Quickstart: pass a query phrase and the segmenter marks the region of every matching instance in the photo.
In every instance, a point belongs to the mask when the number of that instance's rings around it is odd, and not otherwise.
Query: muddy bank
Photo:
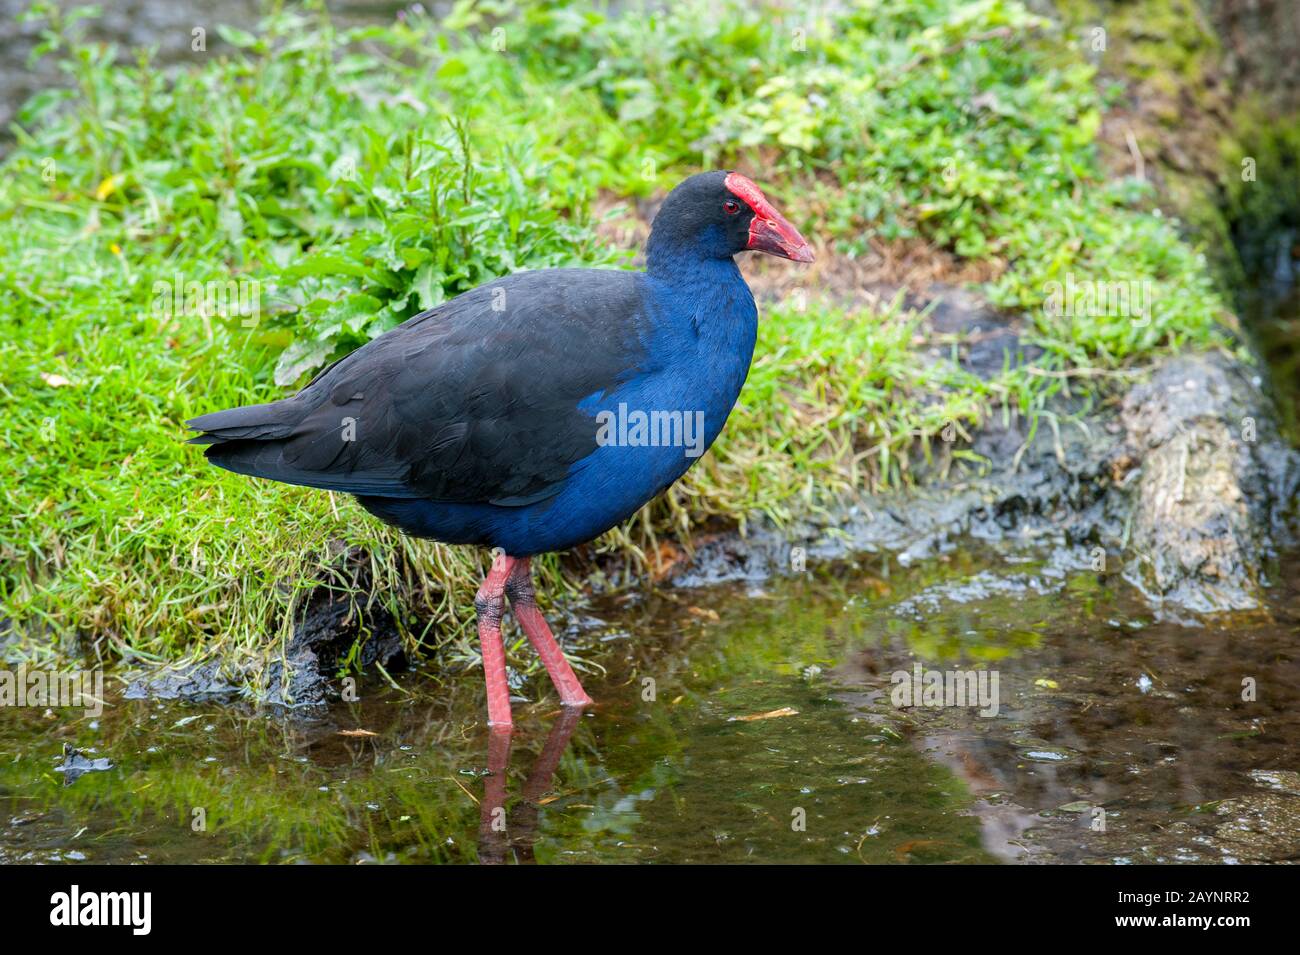
[[[220,659],[135,674],[122,694],[127,701],[149,698],[197,702],[226,701],[252,696],[265,705],[313,710],[329,700],[339,699],[345,685],[339,676],[341,661],[348,657],[354,646],[360,649],[355,662],[371,673],[376,665],[388,673],[406,671],[408,664],[406,649],[392,614],[382,606],[369,606],[363,611],[355,595],[374,591],[370,562],[358,551],[341,548],[337,560],[340,578],[348,581],[348,586],[319,586],[314,590],[301,611],[283,653],[275,656],[264,669],[250,674],[234,673]],[[248,690],[248,681],[254,681],[255,691]]]

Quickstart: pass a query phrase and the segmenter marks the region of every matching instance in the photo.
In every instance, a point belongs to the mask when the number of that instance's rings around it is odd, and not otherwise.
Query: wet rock
[[[895,603],[893,612],[900,617],[922,620],[947,606],[974,603],[1000,597],[1020,598],[1028,594],[1046,595],[1061,592],[1065,586],[1065,578],[1059,565],[1060,560],[1071,558],[1071,551],[1063,547],[1052,554],[1056,567],[1046,566],[1041,574],[1001,574],[990,571],[983,571],[962,581],[949,581],[925,588],[915,595]],[[1070,569],[1081,569],[1081,558],[1075,553],[1076,560],[1070,562]]]
[[[406,669],[407,661],[404,647],[392,615],[385,608],[374,606],[365,613],[359,605],[355,593],[368,593],[370,588],[369,572],[362,564],[353,580],[356,591],[319,586],[309,599],[283,657],[267,668],[264,699],[273,705],[294,706],[316,706],[339,696],[340,688],[336,675],[340,662],[357,642],[361,642],[359,661],[365,668],[377,663],[390,673]]]
[[[88,757],[68,744],[64,744],[62,760],[58,766],[54,767],[55,771],[64,774],[64,785],[70,785],[83,775],[89,772],[107,771],[113,768],[113,764],[108,758],[100,757]]]
[[[1300,797],[1269,792],[1224,800],[1214,810],[1226,820],[1216,827],[1214,836],[1222,852],[1240,862],[1266,862],[1294,860],[1300,856]]]
[[[129,700],[147,699],[184,700],[194,702],[227,701],[239,696],[240,689],[226,678],[219,662],[212,661],[198,666],[172,668],[140,674],[128,684],[122,696]]]
[[[1251,770],[1248,774],[1256,784],[1262,788],[1293,795],[1300,796],[1300,772],[1289,770],[1269,770],[1257,769]]]
[[[1295,499],[1298,473],[1295,453],[1282,444],[1262,393],[1244,368],[1216,355],[1176,357],[1159,367],[1149,381],[1132,389],[1124,400],[1121,417],[1126,439],[1111,459],[1132,462],[1138,471],[1131,490],[1131,558],[1125,576],[1158,604],[1168,603],[1197,613],[1258,607],[1264,561],[1272,554],[1274,536],[1285,534],[1287,509]]]

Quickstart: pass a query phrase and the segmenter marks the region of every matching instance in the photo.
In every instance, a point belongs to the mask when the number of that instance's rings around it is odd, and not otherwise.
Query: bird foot
[[[583,688],[537,606],[532,580],[530,558],[515,558],[499,553],[475,599],[488,699],[489,725],[493,730],[509,730],[512,726],[503,642],[500,628],[507,596],[522,630],[538,655],[560,696],[562,705],[567,708],[578,708],[591,705],[593,701]]]

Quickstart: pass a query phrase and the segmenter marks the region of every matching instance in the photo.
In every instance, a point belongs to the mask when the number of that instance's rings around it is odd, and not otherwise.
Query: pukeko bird
[[[497,555],[475,600],[491,726],[509,727],[511,714],[500,625],[506,597],[566,706],[591,703],[535,604],[530,557],[587,542],[624,520],[679,479],[720,433],[746,379],[756,339],[757,309],[733,257],[750,249],[805,263],[814,259],[809,245],[750,179],[736,172],[712,171],[688,177],[667,196],[651,227],[644,272],[610,269],[554,269],[508,274],[410,319],[329,366],[292,398],[205,414],[188,422],[211,463],[237,473],[352,494],[367,511],[411,536],[496,548]]]

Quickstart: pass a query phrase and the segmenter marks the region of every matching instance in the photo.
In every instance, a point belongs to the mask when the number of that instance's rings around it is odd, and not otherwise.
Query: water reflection
[[[550,790],[557,768],[583,713],[580,707],[562,707],[558,716],[512,811],[507,812],[507,782],[512,736],[510,731],[490,730],[488,741],[488,767],[480,809],[479,836],[479,863],[484,864],[504,864],[511,855],[514,861],[525,864],[536,864],[534,847],[538,837],[538,821],[543,799]]]

